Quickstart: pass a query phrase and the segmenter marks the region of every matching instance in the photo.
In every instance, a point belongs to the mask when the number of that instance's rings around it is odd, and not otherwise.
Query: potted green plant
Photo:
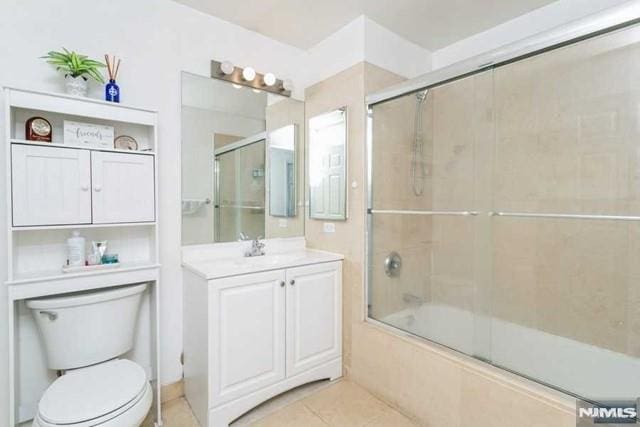
[[[73,51],[69,51],[63,47],[63,52],[51,51],[41,58],[48,60],[47,62],[57,67],[56,69],[65,73],[65,82],[66,92],[71,95],[82,96],[86,96],[88,88],[88,78],[91,78],[100,83],[106,82],[99,69],[105,67],[104,63],[90,59],[85,55],[81,55]]]

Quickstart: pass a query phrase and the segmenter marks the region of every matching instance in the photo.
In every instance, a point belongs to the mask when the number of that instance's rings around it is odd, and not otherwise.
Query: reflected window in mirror
[[[297,214],[303,203],[304,160],[303,143],[296,140],[304,134],[304,102],[243,87],[236,87],[227,82],[183,72],[182,83],[182,245],[235,241],[242,237],[249,238],[295,237],[304,235],[304,215]],[[287,136],[284,130],[292,127],[298,130],[294,133],[293,151],[289,151],[287,160],[282,159],[286,175],[277,185],[290,185],[286,188],[278,187],[275,194],[284,199],[284,205],[275,206],[271,213],[271,201],[268,141],[272,133],[283,147]],[[280,176],[280,169],[273,176]]]
[[[310,217],[315,219],[346,220],[346,144],[347,137],[346,116],[346,107],[313,117],[309,121],[309,205]]]

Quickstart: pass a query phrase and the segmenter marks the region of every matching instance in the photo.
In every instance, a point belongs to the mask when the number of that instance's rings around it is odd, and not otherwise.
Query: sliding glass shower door
[[[215,155],[216,167],[215,177],[216,181],[215,230],[215,242],[226,242],[238,240],[241,234],[249,238],[264,237],[265,231],[265,140],[256,142]]]
[[[635,399],[640,395],[640,28],[628,27],[370,106],[370,197],[368,219],[368,291],[369,317],[588,400]]]
[[[488,298],[487,275],[488,238],[485,228],[488,220],[477,213],[487,208],[489,169],[478,170],[476,164],[485,164],[492,150],[493,130],[491,117],[493,84],[491,71],[375,105],[370,111],[372,142],[371,159],[371,184],[369,224],[369,315],[373,318],[463,352],[483,358],[490,358],[490,324],[486,319]]]
[[[640,394],[640,179],[640,28],[632,27],[495,69],[495,160],[493,166],[493,223],[494,279],[492,289],[493,313],[493,362],[573,393],[594,399],[637,398]]]

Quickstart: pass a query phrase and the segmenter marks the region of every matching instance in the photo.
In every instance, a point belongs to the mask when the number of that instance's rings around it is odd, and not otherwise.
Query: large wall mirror
[[[187,245],[234,241],[242,238],[264,237],[268,238],[304,236],[304,144],[301,140],[304,136],[304,102],[205,77],[183,73],[182,80],[182,244]]]
[[[310,217],[315,219],[346,220],[346,144],[347,138],[346,115],[346,107],[313,117],[309,121],[309,207]]]

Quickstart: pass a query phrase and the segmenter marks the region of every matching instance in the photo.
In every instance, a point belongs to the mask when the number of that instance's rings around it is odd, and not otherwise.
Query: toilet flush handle
[[[50,321],[54,321],[58,318],[58,314],[56,312],[50,311],[39,311],[40,314],[48,316],[48,317]]]

